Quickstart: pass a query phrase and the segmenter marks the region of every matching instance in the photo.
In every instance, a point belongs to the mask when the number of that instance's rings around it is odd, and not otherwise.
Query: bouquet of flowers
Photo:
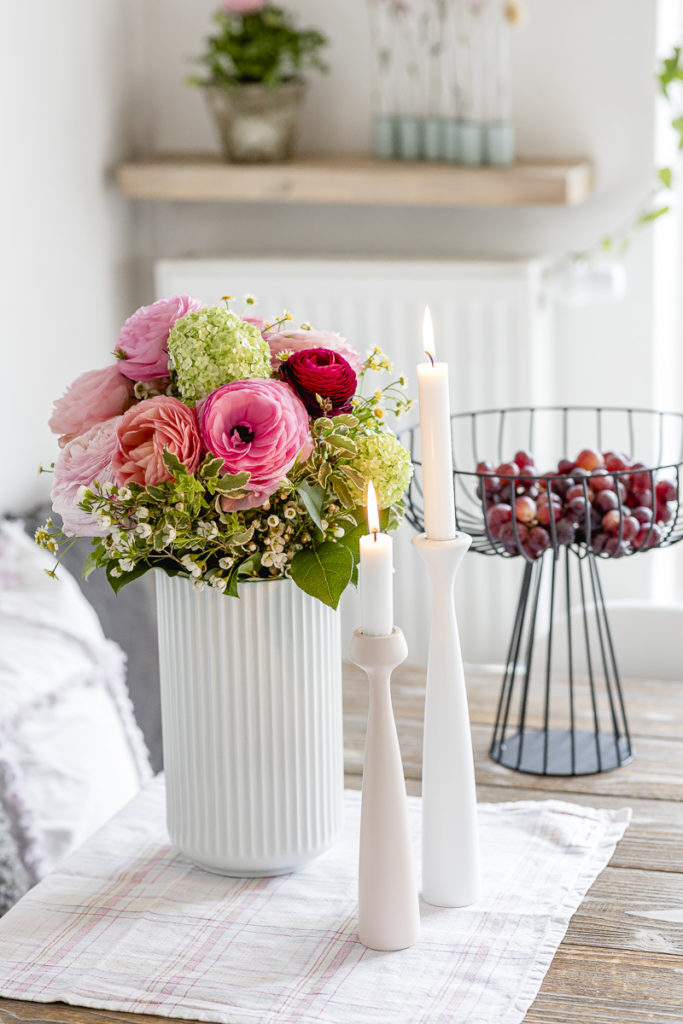
[[[291,578],[300,588],[334,608],[347,585],[357,579],[360,536],[366,531],[364,502],[368,480],[375,485],[384,529],[395,529],[402,518],[402,498],[412,475],[411,457],[386,424],[386,413],[397,415],[409,408],[402,377],[364,395],[366,374],[392,370],[386,355],[376,346],[364,358],[337,333],[312,329],[308,323],[293,331],[289,313],[268,322],[252,316],[242,318],[230,309],[230,296],[220,305],[206,307],[184,294],[139,309],[122,325],[112,366],[83,373],[56,402],[49,426],[60,438],[61,453],[54,464],[53,509],[62,517],[61,529],[50,520],[36,532],[36,542],[54,552],[74,536],[92,536],[93,548],[82,571],[85,577],[101,566],[115,590],[153,568],[191,579],[198,590],[208,585],[236,597],[240,581]]]

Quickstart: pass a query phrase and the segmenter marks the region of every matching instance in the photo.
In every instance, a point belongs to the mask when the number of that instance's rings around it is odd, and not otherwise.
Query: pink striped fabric
[[[477,907],[451,911],[422,905],[422,936],[416,947],[395,953],[371,952],[359,944],[355,931],[360,793],[346,792],[345,830],[337,846],[300,873],[268,879],[228,879],[195,868],[172,850],[165,830],[163,781],[159,777],[116,817],[0,920],[0,996],[43,1002],[58,1000],[77,1005],[233,1024],[518,1024],[534,999],[572,915],[595,878],[609,860],[630,819],[630,810],[595,810],[557,801],[480,805],[484,895]],[[419,845],[420,801],[409,799],[417,852]]]

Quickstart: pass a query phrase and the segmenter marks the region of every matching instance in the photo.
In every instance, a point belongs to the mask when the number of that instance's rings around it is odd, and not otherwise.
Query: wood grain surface
[[[562,798],[593,807],[633,807],[633,820],[609,865],[596,881],[574,917],[524,1024],[681,1024],[683,1020],[683,683],[626,682],[625,691],[636,755],[632,764],[608,774],[566,779],[534,777],[508,771],[487,759],[500,679],[489,671],[468,672],[468,686],[479,800],[486,801]],[[424,672],[403,668],[394,675],[393,693],[409,793],[419,794],[424,693]],[[0,999],[0,1020],[5,1024],[28,1021],[32,1024],[156,1024],[169,1018]],[[368,687],[361,673],[347,665],[344,690],[346,786],[360,788]]]
[[[508,167],[467,167],[433,163],[379,160],[369,156],[337,154],[301,156],[291,162],[243,165],[224,162],[218,156],[194,154],[158,156],[121,165],[115,173],[122,193],[131,198],[164,201],[217,201],[414,206],[484,206],[575,205],[584,201],[590,193],[593,183],[593,170],[589,161],[583,158],[561,161],[519,161]]]

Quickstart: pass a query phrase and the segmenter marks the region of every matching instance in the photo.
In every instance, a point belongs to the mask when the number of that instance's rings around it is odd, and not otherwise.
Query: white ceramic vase
[[[200,867],[228,875],[251,876],[281,874],[298,868],[330,847],[341,829],[343,798],[343,754],[339,614],[303,592],[288,580],[253,582],[241,586],[239,600],[209,589],[195,590],[189,580],[158,573],[157,586],[163,737],[168,831],[175,847]]]

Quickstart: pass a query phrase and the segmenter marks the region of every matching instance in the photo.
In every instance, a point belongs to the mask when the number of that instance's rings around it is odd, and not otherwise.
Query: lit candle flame
[[[374,535],[375,541],[380,530],[380,524],[378,507],[376,493],[373,483],[371,481],[368,483],[367,504],[368,531]]]
[[[423,345],[425,353],[430,360],[433,366],[435,362],[435,346],[433,322],[429,306],[426,306],[425,309],[423,323]]]

